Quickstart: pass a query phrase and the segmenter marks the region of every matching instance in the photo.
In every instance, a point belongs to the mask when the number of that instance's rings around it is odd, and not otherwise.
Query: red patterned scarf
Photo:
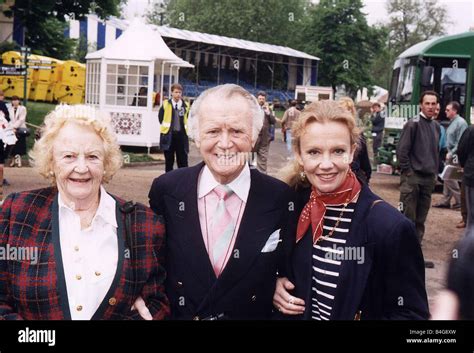
[[[333,205],[348,204],[357,196],[361,189],[361,184],[350,169],[345,180],[338,189],[330,193],[319,193],[313,186],[309,200],[303,209],[298,222],[297,231],[296,242],[302,239],[311,224],[314,231],[313,236],[313,245],[323,233],[323,218],[326,212],[326,205]]]

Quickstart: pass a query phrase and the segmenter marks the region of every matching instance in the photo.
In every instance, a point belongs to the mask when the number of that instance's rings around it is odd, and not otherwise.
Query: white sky
[[[448,9],[449,19],[452,24],[447,28],[448,34],[454,34],[468,31],[470,27],[474,27],[474,0],[438,0],[439,2],[444,4]],[[364,11],[369,16],[367,16],[369,24],[373,24],[379,22],[385,22],[387,19],[387,14],[385,6],[386,0],[363,0],[364,4],[365,4]],[[146,13],[147,9],[155,2],[159,2],[159,0],[128,0],[125,17],[130,18],[136,16],[141,16]]]

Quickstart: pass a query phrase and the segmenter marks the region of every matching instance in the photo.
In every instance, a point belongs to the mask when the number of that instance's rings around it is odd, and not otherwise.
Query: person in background
[[[381,112],[381,104],[377,102],[373,103],[371,108],[372,112],[370,119],[372,123],[372,129],[373,149],[374,161],[376,160],[378,152],[378,148],[382,145],[384,125],[385,125],[385,120]]]
[[[351,164],[351,169],[359,179],[361,181],[367,184],[369,184],[371,176],[372,170],[368,153],[366,139],[363,131],[361,131],[357,149],[354,158],[353,162]],[[357,114],[354,102],[350,97],[341,97],[338,101],[342,107],[348,111],[353,117],[357,126]]]
[[[0,129],[5,129],[10,121],[10,115],[8,109],[4,100],[4,93],[0,88]],[[3,200],[3,185],[8,186],[9,184],[7,180],[3,178],[4,174],[4,165],[6,157],[6,154],[3,141],[0,138],[0,180],[2,180],[2,185],[0,185],[0,202],[4,201]]]
[[[257,168],[260,172],[265,173],[267,172],[267,162],[269,151],[270,144],[271,140],[270,129],[272,125],[274,126],[276,122],[275,116],[273,112],[266,101],[266,92],[260,91],[257,95],[257,99],[260,106],[264,113],[264,117],[263,126],[261,130],[257,141],[254,147],[254,151],[257,155]]]
[[[12,96],[11,101],[11,106],[9,110],[10,115],[11,119],[11,124],[16,134],[18,140],[15,145],[11,147],[11,151],[9,154],[12,158],[10,165],[10,167],[14,167],[16,163],[20,168],[22,165],[22,161],[21,157],[26,155],[26,140],[27,136],[18,132],[23,129],[24,132],[27,127],[26,124],[27,108],[22,105],[18,96]]]
[[[282,119],[281,122],[283,127],[284,125],[286,139],[285,137],[285,139],[287,150],[290,156],[292,155],[292,140],[291,129],[294,122],[299,118],[300,112],[296,107],[297,103],[295,99],[290,102],[290,108],[285,111]]]
[[[136,93],[131,104],[133,106],[147,106],[147,87],[141,86],[137,95]]]
[[[399,161],[401,171],[400,182],[400,209],[402,213],[415,223],[420,244],[421,244],[425,233],[425,223],[431,204],[431,199],[437,178],[439,167],[439,144],[441,132],[440,126],[437,121],[433,119],[439,101],[439,97],[437,93],[433,91],[425,91],[421,94],[420,101],[420,107],[421,111],[419,115],[411,119],[404,125],[397,148],[397,157]],[[435,263],[428,261],[424,264],[428,268],[433,268]]]
[[[463,185],[466,198],[467,218],[467,231],[471,233],[473,232],[468,229],[474,227],[474,125],[470,125],[464,132],[459,142],[457,150],[457,154],[460,166],[464,169],[462,184]]]
[[[470,228],[466,233],[466,236],[460,240],[452,252],[453,256],[450,262],[448,271],[446,288],[440,291],[435,299],[432,312],[431,320],[474,320],[474,229]]]
[[[445,113],[447,118],[451,121],[446,131],[446,142],[447,153],[445,159],[445,163],[448,165],[458,165],[457,150],[459,141],[463,133],[467,128],[468,126],[466,122],[458,113],[460,109],[460,103],[453,101],[446,105]],[[457,180],[444,180],[443,187],[443,197],[439,202],[433,205],[433,207],[446,208],[451,208],[450,204],[451,198],[454,198],[453,210],[461,207],[461,197],[459,184]]]
[[[160,149],[164,151],[165,161],[165,171],[169,172],[173,169],[176,155],[177,164],[178,168],[188,167],[189,140],[188,139],[188,122],[189,106],[182,98],[183,88],[180,84],[176,83],[171,86],[171,99],[164,100],[159,112],[159,121],[161,125],[160,132]]]

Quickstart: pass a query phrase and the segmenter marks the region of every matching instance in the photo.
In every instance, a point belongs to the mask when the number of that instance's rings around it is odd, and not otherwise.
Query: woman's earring
[[[300,174],[300,178],[302,182],[306,181],[306,175],[304,171],[301,171]]]

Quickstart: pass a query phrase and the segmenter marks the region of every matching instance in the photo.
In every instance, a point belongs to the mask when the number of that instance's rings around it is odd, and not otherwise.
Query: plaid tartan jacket
[[[12,194],[5,200],[0,215],[0,253],[4,255],[0,260],[0,319],[53,320],[66,320],[71,319],[61,254],[59,237],[58,204],[58,194],[55,188],[42,189]],[[115,197],[116,202],[117,232],[119,253],[117,270],[111,286],[91,320],[141,319],[137,311],[130,311],[137,296],[142,296],[154,319],[164,319],[169,313],[169,303],[164,291],[165,271],[163,267],[164,259],[164,226],[161,220],[147,207],[137,204],[129,214],[131,235],[126,238],[126,215],[120,208],[126,202]],[[18,248],[35,247],[39,250],[37,261],[27,261],[23,259],[4,258],[6,251],[14,247]]]

